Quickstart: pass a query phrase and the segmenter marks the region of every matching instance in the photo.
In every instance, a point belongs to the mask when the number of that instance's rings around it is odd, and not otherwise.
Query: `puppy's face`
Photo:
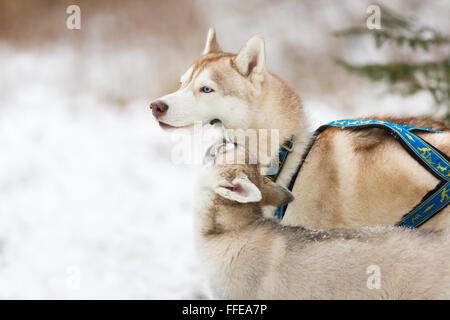
[[[243,146],[236,143],[229,137],[225,128],[220,120],[215,119],[207,125],[203,126],[203,141],[205,153],[203,161],[204,165],[213,165],[217,168],[220,166],[236,166],[241,165],[245,167],[245,165],[251,165],[246,169],[251,171],[259,169],[257,159],[246,150]]]
[[[247,203],[258,202],[262,205],[272,205],[277,206],[288,203],[293,200],[292,194],[285,188],[274,183],[260,174],[260,169],[255,157],[252,155],[242,146],[233,142],[227,135],[225,129],[220,121],[216,121],[204,126],[204,132],[205,152],[202,171],[204,180],[208,186],[213,189],[215,193],[223,198],[236,202],[243,203]]]

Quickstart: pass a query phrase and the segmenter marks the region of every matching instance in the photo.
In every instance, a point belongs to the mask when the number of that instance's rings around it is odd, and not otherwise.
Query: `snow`
[[[194,171],[191,167],[171,164],[169,138],[154,122],[147,107],[148,100],[134,100],[124,109],[113,107],[100,100],[86,84],[69,85],[71,76],[78,66],[72,62],[77,58],[72,51],[54,48],[34,54],[3,48],[0,52],[2,99],[0,109],[0,280],[0,298],[53,299],[57,298],[166,299],[195,298],[202,294],[195,257],[192,222],[192,190]],[[96,77],[95,69],[91,69],[91,76]]]
[[[313,130],[322,124],[337,119],[381,113],[401,115],[419,115],[432,113],[432,98],[424,92],[408,98],[385,94],[385,88],[348,76],[331,62],[334,54],[348,51],[344,56],[352,57],[353,47],[348,48],[330,36],[330,31],[345,27],[348,19],[347,9],[355,7],[353,1],[334,7],[323,1],[311,7],[309,2],[268,4],[266,9],[237,0],[218,3],[213,8],[203,0],[197,0],[195,5],[205,33],[191,32],[177,49],[169,39],[176,37],[169,31],[162,35],[149,33],[145,38],[136,36],[136,42],[101,43],[99,33],[76,47],[63,43],[47,44],[41,48],[19,49],[0,44],[0,299],[16,298],[33,299],[192,299],[205,297],[201,266],[196,263],[192,207],[195,167],[174,163],[171,158],[173,140],[155,124],[148,107],[150,100],[167,91],[163,84],[175,84],[195,53],[203,48],[187,47],[192,39],[203,38],[209,25],[217,27],[219,41],[225,50],[235,52],[252,34],[259,33],[265,36],[267,47],[267,62],[270,70],[282,76],[301,94]],[[440,16],[435,21],[439,26],[449,20],[443,11],[430,7],[423,14]],[[378,61],[364,43],[354,54],[362,59]],[[364,13],[369,1],[365,1],[352,10]]]
[[[56,46],[33,53],[18,51],[4,46],[0,51],[0,68],[2,72],[0,118],[0,272],[0,298],[51,299],[131,299],[175,299],[204,297],[203,279],[195,256],[192,205],[195,167],[174,163],[171,159],[172,139],[155,124],[145,98],[130,100],[125,108],[119,108],[101,97],[109,89],[104,83],[98,83],[99,74],[112,75],[107,67],[96,66],[97,60],[92,56],[83,61],[83,81],[73,81],[73,75],[80,71],[79,56],[69,48]],[[328,121],[353,115],[316,100],[305,101],[313,128]],[[366,101],[366,111],[375,107]],[[115,60],[110,55],[105,60]]]
[[[138,66],[130,67],[129,62],[139,60],[139,53],[132,54],[136,59],[125,59],[123,51],[109,55],[101,52],[81,58],[75,51],[63,46],[54,46],[34,52],[21,51],[7,47],[0,49],[1,90],[0,121],[0,278],[0,298],[51,299],[165,299],[200,298],[205,297],[201,267],[196,264],[192,207],[195,167],[174,163],[171,158],[173,140],[156,125],[147,106],[149,101],[144,97],[127,101],[122,109],[106,97],[114,90],[131,91],[134,85],[111,81],[113,89],[100,79],[100,74],[112,80],[120,73],[117,68],[135,70]],[[394,96],[387,96],[381,99],[361,101],[361,108],[353,110],[335,108],[317,99],[306,99],[305,104],[311,123],[311,130],[326,122],[359,114],[369,114],[371,110],[404,114],[403,104],[410,103],[415,114],[421,105],[430,106],[427,96],[413,97],[410,101]],[[115,62],[119,67],[109,70]]]

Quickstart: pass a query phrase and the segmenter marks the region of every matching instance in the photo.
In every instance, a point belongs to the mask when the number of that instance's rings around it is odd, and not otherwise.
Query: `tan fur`
[[[282,222],[286,225],[302,225],[318,228],[369,226],[381,224],[393,225],[421,201],[422,197],[437,184],[438,180],[419,164],[390,136],[378,129],[373,129],[356,132],[328,128],[321,136],[311,151],[294,187],[295,202],[290,205]],[[220,118],[228,129],[279,129],[280,144],[293,136],[294,150],[289,156],[277,181],[287,187],[298,165],[308,142],[307,123],[300,97],[281,78],[263,68],[244,76],[236,64],[237,55],[220,51],[214,29],[210,29],[203,54],[188,71],[179,91],[161,98],[170,105],[169,114],[173,105],[180,105],[177,113],[167,115],[160,120],[173,126],[189,126],[195,119],[206,123],[215,118]],[[443,122],[418,118],[396,118],[367,116],[371,119],[381,119],[402,124],[430,127],[449,131]],[[419,135],[450,156],[450,133],[428,134]],[[427,229],[440,229],[450,225],[450,207],[420,227]],[[258,158],[263,168],[267,168],[271,159],[278,157],[278,150],[269,150],[264,146],[258,146]],[[198,93],[204,77],[217,86],[216,98]],[[240,53],[251,44],[264,44],[262,36],[254,36],[244,45]],[[264,216],[271,217],[274,207],[264,207]],[[262,48],[261,56],[265,59],[265,53]],[[184,111],[194,107],[192,112]],[[234,139],[239,142],[239,135]]]
[[[378,129],[371,129],[360,131],[353,131],[330,128],[320,135],[298,177],[298,181],[293,191],[297,200],[290,205],[282,223],[288,225],[301,225],[318,228],[370,226],[381,224],[392,225],[399,221],[405,213],[409,212],[429,191],[435,188],[439,181],[406,152],[390,135]],[[450,155],[450,133],[416,133],[421,137],[445,153]],[[440,229],[450,226],[449,207],[421,226],[425,229]],[[406,121],[401,119],[383,118],[389,121],[411,125],[432,127],[440,129],[447,129],[439,122],[434,122],[410,119]],[[315,214],[298,214],[301,209]]]
[[[199,247],[206,273],[209,277],[214,298],[223,299],[450,299],[450,238],[448,232],[429,232],[390,227],[352,229],[314,230],[301,227],[282,226],[272,220],[263,218],[261,205],[269,203],[274,205],[291,200],[287,190],[261,177],[258,165],[241,165],[217,161],[214,166],[205,168],[199,181],[198,198],[196,212],[199,231]],[[240,203],[223,198],[214,192],[214,186],[223,179],[230,181],[241,175],[246,175],[261,191],[263,200],[253,203]],[[369,290],[367,268],[374,265],[381,269],[381,288]],[[243,153],[244,149],[238,146],[226,152]]]

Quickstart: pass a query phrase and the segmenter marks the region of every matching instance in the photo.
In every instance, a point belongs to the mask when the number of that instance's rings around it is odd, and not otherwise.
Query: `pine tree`
[[[406,61],[375,64],[356,65],[338,58],[336,62],[350,72],[363,76],[374,81],[381,81],[387,83],[390,91],[406,95],[411,95],[421,91],[428,91],[434,99],[436,108],[445,108],[445,113],[444,117],[450,124],[450,56],[448,48],[450,39],[432,28],[418,25],[413,19],[402,16],[380,5],[381,11],[381,29],[370,29],[366,27],[353,27],[335,32],[335,36],[346,37],[370,36],[374,39],[376,48],[381,48],[386,41],[392,41],[398,49],[404,46],[411,47],[416,54],[419,50],[429,51],[431,47],[448,50],[444,59],[436,59],[430,62],[416,63]]]

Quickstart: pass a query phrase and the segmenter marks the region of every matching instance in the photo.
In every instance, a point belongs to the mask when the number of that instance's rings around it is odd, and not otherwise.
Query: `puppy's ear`
[[[224,181],[220,183],[214,190],[216,193],[224,198],[242,203],[246,203],[257,202],[262,199],[262,195],[260,191],[256,185],[252,183],[246,175],[243,174],[235,178],[234,178],[232,182]]]
[[[242,75],[247,77],[251,75],[258,75],[262,74],[265,69],[265,43],[263,37],[259,35],[255,35],[247,41],[241,49],[238,54],[234,59],[234,63],[237,69]]]
[[[216,39],[216,32],[214,28],[210,28],[208,31],[208,33],[206,43],[203,51],[202,54],[214,53],[218,53],[222,52],[222,51]]]
[[[280,185],[273,182],[269,178],[263,177],[263,183],[261,187],[262,197],[261,205],[269,205],[278,207],[279,206],[284,205],[294,200],[294,197],[290,191],[286,188]]]

